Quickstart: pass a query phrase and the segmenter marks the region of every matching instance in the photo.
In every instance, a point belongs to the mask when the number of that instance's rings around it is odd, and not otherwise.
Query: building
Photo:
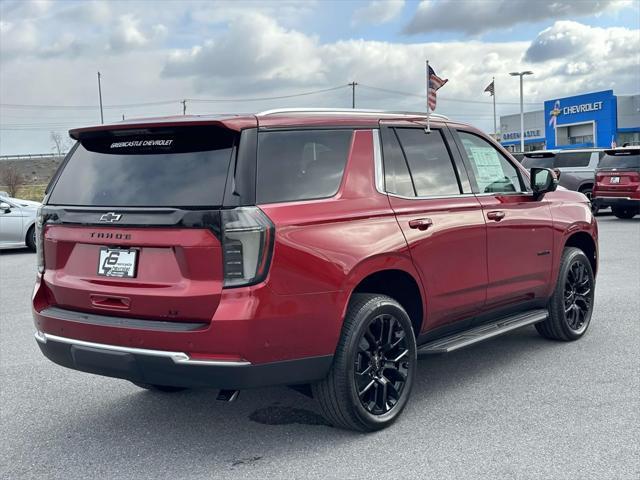
[[[561,149],[597,147],[606,148],[616,145],[631,144],[640,145],[640,94],[621,96],[615,96],[612,90],[608,90],[569,97],[546,100],[543,109],[524,113],[525,151],[541,149]],[[501,116],[501,144],[512,151],[520,151],[520,114]]]

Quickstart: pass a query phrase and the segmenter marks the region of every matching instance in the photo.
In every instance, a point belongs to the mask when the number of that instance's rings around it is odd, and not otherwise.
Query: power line
[[[348,88],[350,85],[340,85],[340,86],[294,94],[266,97],[240,98],[212,99],[186,99],[187,101],[197,103],[211,103],[230,102],[228,103],[261,101],[284,99],[298,97],[312,95]]]
[[[414,97],[424,99],[426,95],[401,91],[372,86],[360,83],[358,85],[366,89],[385,92],[403,96]],[[492,104],[492,101],[485,101],[466,99],[454,98],[438,95],[438,101],[444,101],[464,103],[475,104]],[[519,102],[496,102],[496,104],[509,105],[519,105]],[[525,103],[528,105],[541,105],[537,102]]]

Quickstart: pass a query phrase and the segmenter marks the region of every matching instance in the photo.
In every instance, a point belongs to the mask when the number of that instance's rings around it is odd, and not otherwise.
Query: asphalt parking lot
[[[241,392],[237,402],[226,404],[215,400],[216,391],[192,391],[170,394],[146,392],[124,381],[93,376],[57,367],[42,356],[34,341],[29,302],[34,274],[35,255],[25,251],[0,253],[0,478],[137,478],[278,478],[495,478],[640,479],[640,217],[626,222],[607,215],[599,218],[601,259],[596,295],[596,306],[589,333],[579,342],[564,344],[541,339],[532,327],[444,356],[420,358],[418,378],[409,405],[398,422],[387,430],[367,436],[324,426],[311,399],[283,387]]]

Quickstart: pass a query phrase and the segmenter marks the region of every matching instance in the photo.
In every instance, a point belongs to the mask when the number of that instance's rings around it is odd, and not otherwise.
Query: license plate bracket
[[[129,249],[101,247],[99,257],[97,274],[101,276],[121,278],[135,278],[137,273],[137,263],[139,250],[135,249]]]

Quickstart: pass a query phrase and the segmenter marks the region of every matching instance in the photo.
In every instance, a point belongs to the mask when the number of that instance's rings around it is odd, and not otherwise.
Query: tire
[[[35,232],[35,226],[31,226],[28,230],[25,239],[25,243],[28,248],[33,251],[36,251]]]
[[[326,378],[312,385],[313,396],[318,402],[323,415],[333,426],[364,432],[379,430],[388,426],[396,420],[408,401],[417,366],[417,347],[410,318],[401,305],[390,297],[376,294],[354,294],[350,302],[330,372]]]
[[[535,325],[538,332],[545,338],[562,341],[573,341],[582,337],[586,332],[589,326],[593,309],[594,299],[595,279],[590,262],[582,250],[574,247],[567,247],[563,251],[557,283],[553,294],[549,302],[549,316],[546,320]]]
[[[612,211],[614,215],[618,218],[623,219],[631,219],[638,214],[638,209],[631,207],[612,207]]]
[[[151,391],[166,393],[172,393],[186,390],[186,387],[179,387],[160,385],[156,385],[143,383],[131,382],[140,388],[145,389]]]

